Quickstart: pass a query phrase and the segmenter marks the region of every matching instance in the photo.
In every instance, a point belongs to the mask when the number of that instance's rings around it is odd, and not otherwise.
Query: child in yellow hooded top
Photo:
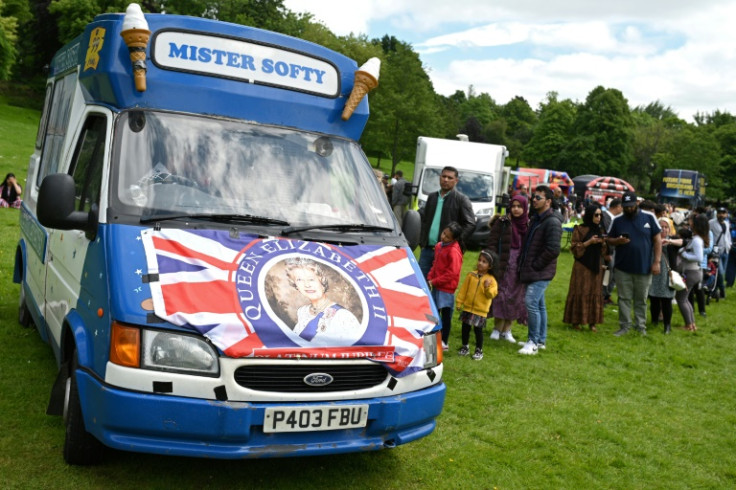
[[[488,250],[482,250],[479,255],[476,270],[468,273],[456,296],[456,309],[461,311],[460,318],[462,325],[462,346],[458,353],[461,357],[469,354],[468,344],[471,326],[474,330],[476,341],[476,348],[472,358],[477,361],[483,359],[483,330],[486,325],[487,317],[493,299],[498,293],[498,285],[491,272],[494,264],[494,258],[492,252]]]

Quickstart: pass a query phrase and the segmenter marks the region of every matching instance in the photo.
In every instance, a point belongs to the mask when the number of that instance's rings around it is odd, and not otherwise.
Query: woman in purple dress
[[[506,216],[495,216],[489,224],[491,229],[488,248],[498,255],[499,259],[493,273],[498,283],[498,295],[492,304],[490,313],[494,318],[494,329],[491,335],[491,339],[496,340],[502,338],[512,343],[516,342],[511,332],[511,327],[514,320],[523,325],[527,324],[527,310],[524,303],[525,285],[519,282],[518,273],[518,260],[523,242],[527,234],[529,221],[527,197],[521,194],[516,194],[511,200]]]

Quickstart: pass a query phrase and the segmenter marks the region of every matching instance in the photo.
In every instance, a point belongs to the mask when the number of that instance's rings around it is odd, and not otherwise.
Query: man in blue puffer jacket
[[[520,354],[533,355],[540,349],[546,349],[547,325],[547,312],[545,298],[545,291],[556,273],[557,259],[560,253],[562,229],[562,216],[553,206],[553,191],[548,187],[543,185],[537,187],[531,197],[531,202],[534,212],[531,218],[527,235],[521,252],[519,267],[520,282],[527,284],[525,303],[528,314],[528,340],[519,351]]]

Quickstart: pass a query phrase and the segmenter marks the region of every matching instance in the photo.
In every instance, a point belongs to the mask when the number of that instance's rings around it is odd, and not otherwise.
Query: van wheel
[[[21,285],[20,294],[19,305],[18,320],[21,326],[26,328],[30,327],[32,322],[32,318],[26,302],[26,299],[24,290],[23,285]]]
[[[78,366],[77,356],[75,351],[65,382],[63,417],[66,429],[63,455],[66,462],[71,465],[92,465],[100,463],[104,447],[93,435],[86,431],[83,418],[76,379],[76,370]]]

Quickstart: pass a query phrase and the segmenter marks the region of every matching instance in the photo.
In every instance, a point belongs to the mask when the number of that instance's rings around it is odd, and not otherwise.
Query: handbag
[[[682,276],[677,271],[671,270],[669,272],[668,287],[676,291],[680,291],[686,289],[686,285],[684,280]]]
[[[605,288],[609,285],[610,281],[610,270],[609,268],[604,266],[604,272],[602,280],[602,284]]]
[[[668,272],[668,287],[676,291],[680,291],[686,289],[686,285],[682,275],[678,272],[670,268],[668,259],[665,251],[663,251],[663,255],[664,259]]]

